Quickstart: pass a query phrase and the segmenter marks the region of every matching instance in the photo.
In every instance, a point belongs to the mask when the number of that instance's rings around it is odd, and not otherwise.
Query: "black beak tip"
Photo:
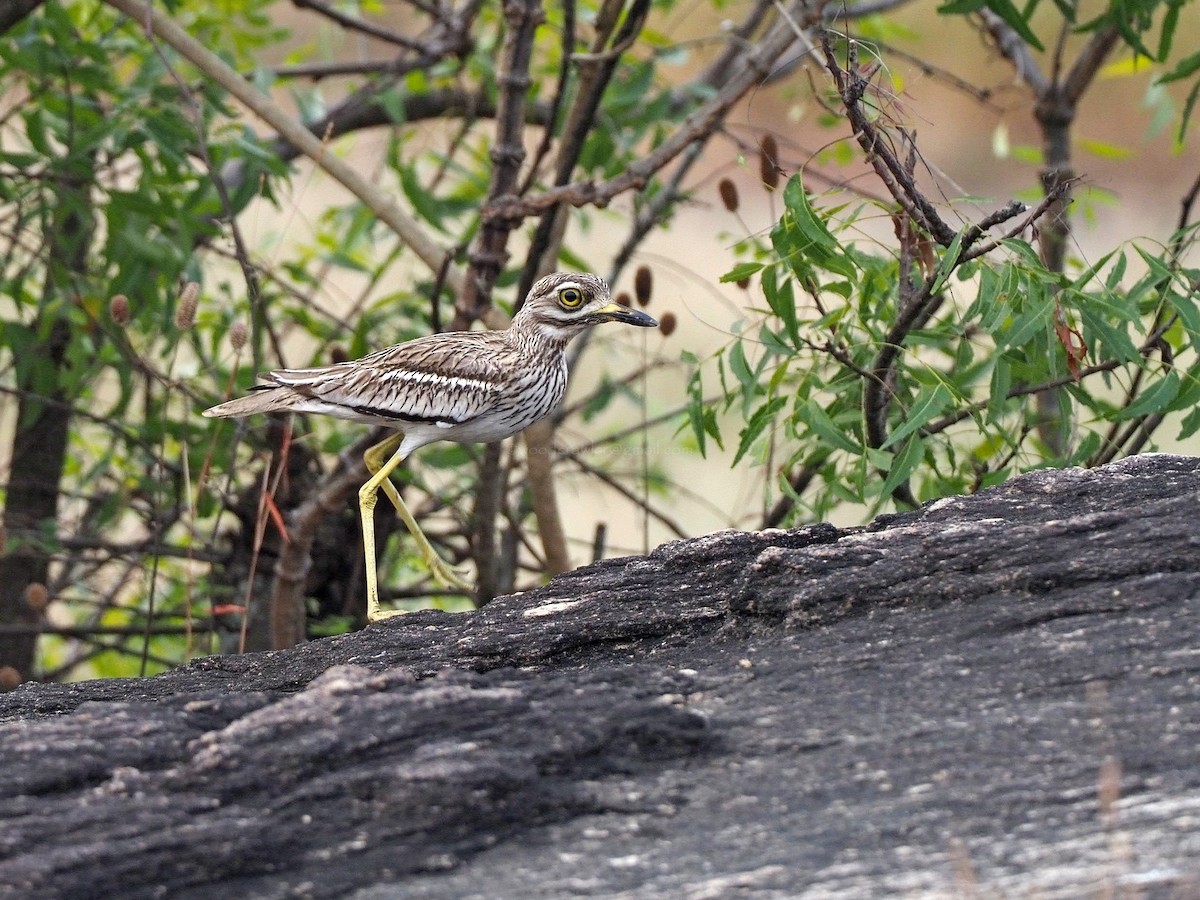
[[[621,319],[628,324],[643,327],[658,327],[659,324],[657,320],[642,311],[634,309],[628,309],[626,316]]]

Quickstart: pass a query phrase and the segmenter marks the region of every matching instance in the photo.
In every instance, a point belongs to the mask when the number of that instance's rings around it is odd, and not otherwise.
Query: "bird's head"
[[[594,325],[610,321],[645,327],[657,327],[657,321],[641,311],[622,306],[612,301],[608,286],[603,279],[590,274],[578,273],[555,273],[541,279],[533,285],[521,309],[514,318],[514,326],[537,334],[556,343],[563,343]]]

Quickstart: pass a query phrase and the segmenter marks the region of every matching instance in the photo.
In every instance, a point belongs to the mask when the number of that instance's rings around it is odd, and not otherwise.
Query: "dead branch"
[[[420,51],[424,48],[419,41],[379,25],[344,13],[319,0],[291,0],[297,8],[311,10],[343,27],[410,50]]]

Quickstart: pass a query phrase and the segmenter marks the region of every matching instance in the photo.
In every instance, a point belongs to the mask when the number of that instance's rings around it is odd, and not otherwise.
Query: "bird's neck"
[[[524,310],[520,310],[514,318],[508,330],[509,339],[516,345],[532,352],[563,351],[572,338],[578,333],[578,329],[556,324],[524,315]]]

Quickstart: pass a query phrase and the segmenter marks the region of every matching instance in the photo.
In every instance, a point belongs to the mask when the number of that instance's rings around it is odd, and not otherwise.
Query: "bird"
[[[588,273],[553,273],[537,281],[505,330],[439,332],[378,350],[357,359],[314,368],[280,369],[260,374],[250,393],[204,410],[203,415],[212,418],[239,418],[258,413],[284,412],[315,413],[393,430],[387,438],[369,448],[362,457],[371,476],[358,491],[367,585],[366,612],[368,623],[400,614],[402,610],[381,610],[378,591],[373,517],[378,491],[382,489],[415,541],[432,575],[445,586],[470,591],[470,583],[437,554],[389,478],[411,453],[424,445],[445,440],[461,443],[492,442],[507,438],[549,415],[559,405],[567,388],[566,348],[571,339],[598,324],[612,321],[640,327],[657,327],[657,321],[646,313],[614,302],[605,280]]]

